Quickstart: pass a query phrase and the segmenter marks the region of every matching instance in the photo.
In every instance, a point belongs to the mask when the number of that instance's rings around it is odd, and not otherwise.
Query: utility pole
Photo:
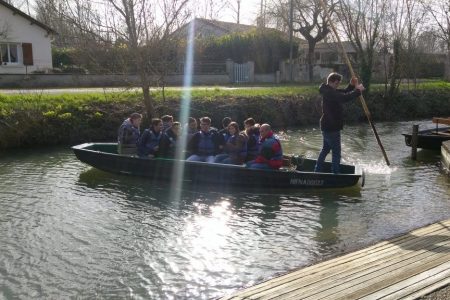
[[[289,26],[289,62],[290,72],[289,79],[291,83],[293,80],[293,0],[290,0],[290,7]]]
[[[260,17],[261,27],[265,27],[265,5],[264,0],[261,0],[260,5]]]
[[[237,24],[240,24],[240,10],[241,0],[237,0]]]

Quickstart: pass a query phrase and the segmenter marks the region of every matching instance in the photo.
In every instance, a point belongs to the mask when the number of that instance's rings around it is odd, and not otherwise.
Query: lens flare
[[[194,45],[195,19],[190,23],[187,42],[185,66],[184,71],[184,79],[181,103],[180,106],[180,124],[187,124],[190,111],[193,72],[194,54]],[[183,182],[184,164],[185,164],[184,155],[187,143],[187,137],[188,135],[187,128],[184,128],[179,139],[179,143],[176,152],[176,162],[173,168],[173,174],[172,179],[170,200],[179,201],[181,196],[181,190]]]

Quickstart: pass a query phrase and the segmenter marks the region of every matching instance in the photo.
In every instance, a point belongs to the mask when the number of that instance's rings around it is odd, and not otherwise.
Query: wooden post
[[[417,151],[418,135],[418,131],[419,125],[413,125],[411,140],[411,159],[416,160],[417,156]]]

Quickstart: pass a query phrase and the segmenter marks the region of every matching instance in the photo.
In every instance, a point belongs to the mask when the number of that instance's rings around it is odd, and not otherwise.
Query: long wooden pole
[[[328,22],[333,32],[337,39],[340,46],[341,51],[344,58],[348,67],[352,77],[356,77],[350,60],[346,52],[341,40],[333,23],[329,14],[326,6],[323,0],[319,0],[320,3],[328,20]],[[362,94],[358,96],[369,123],[375,136],[379,146],[380,147],[385,160],[388,167],[390,164],[389,160],[380,139],[375,127],[372,121],[370,113],[364,98]]]

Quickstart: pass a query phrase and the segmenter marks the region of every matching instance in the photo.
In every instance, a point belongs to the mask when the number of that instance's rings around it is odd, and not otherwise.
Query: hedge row
[[[112,141],[116,139],[117,130],[124,118],[134,111],[144,112],[140,95],[118,101],[112,100],[108,101],[97,99],[85,99],[81,101],[61,101],[61,104],[49,103],[43,104],[41,99],[29,99],[26,103],[14,108],[6,105],[0,106],[0,149],[20,147],[33,147],[39,145],[57,145],[64,144],[71,145],[83,142],[98,141]],[[249,116],[253,117],[259,122],[268,122],[276,128],[282,128],[307,125],[317,125],[321,113],[320,98],[316,96],[308,96],[292,95],[289,96],[221,97],[214,99],[195,99],[191,105],[191,115],[198,118],[207,115],[211,117],[215,126],[220,127],[220,121],[225,116],[229,116],[240,123]],[[423,90],[401,93],[394,99],[384,98],[381,93],[372,93],[366,100],[374,121],[395,121],[428,118],[435,116],[450,116],[450,89],[441,90]],[[156,108],[158,115],[169,114],[173,115],[177,118],[180,112],[180,100],[169,99],[164,102],[158,100]],[[347,123],[365,121],[365,115],[358,100],[345,106],[346,119]],[[145,118],[144,125],[149,123]]]

